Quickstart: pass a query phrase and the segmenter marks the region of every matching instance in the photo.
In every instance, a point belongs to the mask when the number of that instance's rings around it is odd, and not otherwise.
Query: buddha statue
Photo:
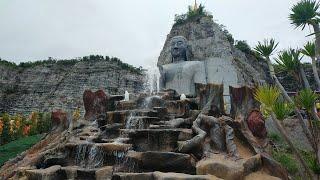
[[[160,81],[160,87],[164,89],[172,89],[177,91],[177,93],[191,96],[195,95],[195,83],[205,84],[207,83],[206,79],[206,71],[205,67],[204,62],[198,61],[191,61],[191,57],[192,55],[190,47],[188,46],[188,42],[186,38],[182,36],[176,36],[171,39],[170,43],[171,63],[165,65],[159,66],[161,76]]]

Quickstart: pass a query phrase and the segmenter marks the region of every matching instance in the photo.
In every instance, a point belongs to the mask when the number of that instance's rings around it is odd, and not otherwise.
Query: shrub
[[[174,22],[174,26],[177,25],[182,24],[189,21],[194,19],[198,17],[211,17],[212,19],[212,15],[208,12],[206,11],[204,6],[201,4],[200,3],[199,7],[195,8],[191,6],[188,7],[188,12],[184,14],[178,15],[177,13],[175,16]]]
[[[299,167],[295,159],[294,159],[293,155],[288,153],[279,151],[280,152],[274,151],[272,153],[273,158],[276,160],[285,167],[288,171],[288,172],[293,174],[297,172]]]

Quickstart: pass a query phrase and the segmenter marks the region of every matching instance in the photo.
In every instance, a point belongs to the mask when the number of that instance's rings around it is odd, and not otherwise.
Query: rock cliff
[[[105,60],[91,60],[87,61],[79,61],[75,63],[67,63],[63,64],[59,63],[46,63],[28,68],[12,67],[4,65],[0,65],[0,113],[3,112],[15,113],[19,112],[24,113],[28,113],[32,111],[50,111],[57,108],[68,109],[72,109],[78,107],[83,107],[82,96],[84,90],[89,89],[97,90],[102,89],[111,94],[124,94],[125,90],[129,91],[131,93],[140,91],[143,87],[143,75],[120,66],[119,63]]]

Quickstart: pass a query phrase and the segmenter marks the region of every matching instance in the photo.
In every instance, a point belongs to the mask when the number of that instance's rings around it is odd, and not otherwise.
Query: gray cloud
[[[124,61],[136,66],[147,65],[156,60],[160,52],[166,37],[172,25],[175,13],[184,13],[193,1],[177,0],[119,0],[115,1],[107,0],[0,0],[0,58],[11,60],[16,62],[45,59],[50,56],[59,59],[77,57],[92,54],[99,54],[119,57]],[[288,19],[290,8],[298,0],[203,0],[202,2],[213,15],[215,21],[226,26],[237,40],[246,40],[252,46],[265,38],[273,37],[280,41],[280,48],[294,47],[301,46],[308,40],[305,36],[311,32],[307,29],[306,31],[295,30]]]

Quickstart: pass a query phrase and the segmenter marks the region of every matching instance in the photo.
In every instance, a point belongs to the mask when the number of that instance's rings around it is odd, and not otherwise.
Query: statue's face
[[[180,36],[176,36],[171,39],[171,53],[173,60],[178,61],[182,61],[182,60],[186,61],[187,60],[186,57],[187,45],[187,41],[184,37]]]

